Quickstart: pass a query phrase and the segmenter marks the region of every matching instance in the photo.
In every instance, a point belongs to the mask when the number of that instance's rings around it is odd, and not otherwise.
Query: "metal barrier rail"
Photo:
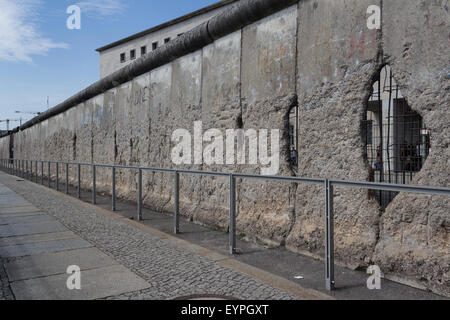
[[[229,253],[232,255],[236,253],[236,179],[254,179],[283,182],[320,185],[324,185],[325,215],[326,225],[325,236],[326,240],[325,269],[326,290],[334,290],[335,281],[334,270],[334,222],[333,195],[334,187],[343,187],[376,190],[415,193],[433,195],[443,195],[450,196],[450,188],[442,187],[433,187],[413,185],[405,185],[381,183],[349,181],[295,177],[277,176],[267,176],[233,173],[226,173],[190,170],[181,170],[146,167],[81,163],[71,162],[17,159],[0,159],[1,168],[11,174],[34,181],[38,184],[38,163],[40,163],[41,171],[41,184],[44,185],[44,163],[47,163],[48,187],[51,187],[51,165],[54,164],[56,168],[56,190],[59,190],[59,165],[65,165],[66,194],[69,194],[69,166],[77,166],[77,196],[81,199],[81,166],[91,167],[92,187],[92,203],[96,205],[96,168],[108,168],[112,170],[111,197],[111,205],[112,211],[116,211],[116,169],[138,170],[137,211],[137,220],[142,221],[142,175],[143,171],[170,173],[174,175],[174,208],[173,231],[176,235],[180,232],[179,223],[179,189],[180,175],[196,175],[229,178],[229,213]],[[33,175],[33,163],[36,168]]]

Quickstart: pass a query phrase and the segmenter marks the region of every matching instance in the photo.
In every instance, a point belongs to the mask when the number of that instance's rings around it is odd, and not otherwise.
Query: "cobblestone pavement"
[[[213,259],[196,254],[185,248],[174,245],[173,239],[161,237],[137,227],[122,219],[115,218],[106,214],[98,214],[97,209],[82,202],[28,182],[21,182],[10,176],[0,173],[0,182],[15,191],[38,208],[52,216],[69,229],[121,264],[147,281],[152,286],[147,289],[107,298],[112,299],[173,299],[184,296],[214,294],[249,300],[260,299],[299,299],[294,296],[274,288],[256,279],[232,269],[223,266]],[[2,282],[0,299],[13,299],[11,291],[8,286],[3,268],[0,268],[0,275]]]

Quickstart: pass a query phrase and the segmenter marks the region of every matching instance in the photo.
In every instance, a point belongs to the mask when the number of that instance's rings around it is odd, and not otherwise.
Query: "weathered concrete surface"
[[[416,1],[401,0],[399,1],[384,1],[384,15],[383,48],[387,61],[391,66],[397,81],[401,84],[402,91],[412,109],[422,115],[426,125],[432,132],[431,143],[431,153],[419,174],[415,176],[414,184],[449,186],[450,178],[450,115],[449,108],[450,104],[449,31],[449,1],[441,0],[428,1],[424,0]],[[448,197],[432,196],[420,196],[400,194],[381,217],[380,229],[380,238],[377,244],[373,259],[385,273],[396,279],[400,277],[408,283],[414,283],[446,295],[450,295],[450,202]]]
[[[360,120],[363,116],[372,78],[379,67],[379,36],[367,29],[366,14],[367,6],[381,3],[373,0],[337,2],[330,0],[324,1],[304,1],[299,3],[298,72],[298,86],[300,114],[299,137],[299,175],[309,177],[332,177],[347,180],[367,181],[369,172],[363,154],[364,148],[361,136]],[[378,231],[378,205],[374,200],[368,201],[365,191],[353,189],[336,189],[334,202],[335,212],[335,242],[337,260],[351,267],[368,264],[377,241]],[[325,228],[324,207],[324,188],[299,185],[296,195],[296,215],[295,224],[287,240],[287,246],[292,250],[305,251],[319,257],[323,257]]]
[[[289,164],[289,112],[297,103],[295,90],[297,18],[297,5],[294,5],[243,29],[242,60],[242,121],[244,130],[253,129],[280,129],[280,169],[278,174],[288,176],[293,174]],[[281,244],[289,233],[293,222],[293,204],[292,197],[296,186],[282,183],[243,180],[238,185],[239,202],[238,215],[238,225],[244,234],[251,237],[255,237],[275,245]],[[253,174],[261,174],[260,166],[254,166],[242,165],[238,171]]]
[[[306,0],[219,40],[202,49],[152,71],[15,135],[15,157],[23,158],[63,160],[163,167],[175,167],[170,160],[173,130],[183,128],[193,133],[194,121],[203,121],[204,131],[213,128],[224,129],[280,129],[280,175],[290,175],[287,120],[289,109],[298,104],[300,108],[299,149],[299,175],[309,177],[330,177],[351,180],[368,180],[369,170],[364,157],[360,120],[364,119],[365,107],[375,74],[388,62],[409,105],[421,114],[432,133],[432,151],[420,174],[414,179],[416,184],[449,186],[449,136],[448,1],[400,0],[342,0]],[[366,191],[338,188],[335,200],[336,224],[336,257],[340,263],[353,267],[381,264],[384,274],[449,295],[449,203],[447,198],[399,195],[381,216],[376,200],[368,200]],[[291,250],[305,252],[323,258],[324,228],[323,187],[238,181],[238,226],[240,233],[277,245],[284,243]],[[195,221],[227,228],[228,186],[224,179],[183,176],[181,180],[181,213]],[[158,173],[144,173],[144,201],[154,209],[171,211],[173,206],[172,175]],[[119,197],[136,200],[137,172],[117,170],[117,188]],[[260,167],[255,165],[226,166],[193,164],[176,168],[260,173]],[[367,6],[383,4],[383,29],[379,32],[366,29]],[[98,190],[109,193],[110,172],[98,168]],[[91,187],[90,168],[82,169],[82,186]],[[1,157],[8,157],[9,138],[0,139]],[[71,171],[72,180],[77,176]]]

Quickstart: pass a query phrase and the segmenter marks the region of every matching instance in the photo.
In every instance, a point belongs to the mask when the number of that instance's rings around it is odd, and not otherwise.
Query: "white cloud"
[[[50,39],[43,36],[39,31],[36,21],[38,17],[36,13],[36,8],[39,4],[39,0],[0,0],[0,60],[15,61],[32,62],[32,55],[43,55],[47,54],[49,50],[57,48],[68,48],[67,44],[54,42]]]
[[[108,16],[122,13],[125,7],[121,0],[86,0],[88,1],[83,1],[76,3],[81,9],[82,13],[104,16]]]

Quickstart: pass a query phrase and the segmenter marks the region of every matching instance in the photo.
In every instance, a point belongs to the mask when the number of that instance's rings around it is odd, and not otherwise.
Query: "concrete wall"
[[[99,163],[171,167],[172,132],[179,127],[193,131],[194,121],[202,120],[205,132],[209,128],[281,129],[281,175],[290,175],[288,129],[290,108],[298,104],[300,111],[299,144],[299,175],[304,177],[333,178],[368,181],[369,167],[364,155],[361,125],[374,76],[387,62],[392,68],[394,76],[410,106],[422,115],[431,133],[432,151],[422,170],[412,183],[448,187],[450,167],[449,137],[450,133],[449,99],[448,0],[383,0],[383,31],[369,31],[366,26],[366,10],[369,5],[381,4],[381,0],[304,0],[295,5],[227,36],[202,49],[152,71],[16,135],[16,156],[20,158],[64,160]],[[378,202],[368,199],[366,190],[336,188],[335,193],[336,253],[339,263],[355,268],[378,264],[386,276],[450,296],[449,198],[436,196],[398,195],[384,213],[380,212]],[[276,245],[286,245],[288,249],[322,258],[324,249],[324,190],[320,187],[249,181],[238,181],[238,233]],[[183,176],[181,180],[181,211],[184,216],[196,222],[226,228],[228,224],[228,182],[219,178]],[[160,173],[149,173],[144,176],[145,203],[154,209],[169,211],[173,209],[172,176]],[[121,170],[118,174],[119,197],[134,199],[137,182],[135,173]],[[191,165],[176,168],[260,173],[260,167],[255,165],[223,166]],[[110,173],[99,170],[99,189],[109,193]],[[5,158],[8,138],[0,139],[0,155]],[[83,185],[90,186],[90,176],[87,168],[83,175]]]

